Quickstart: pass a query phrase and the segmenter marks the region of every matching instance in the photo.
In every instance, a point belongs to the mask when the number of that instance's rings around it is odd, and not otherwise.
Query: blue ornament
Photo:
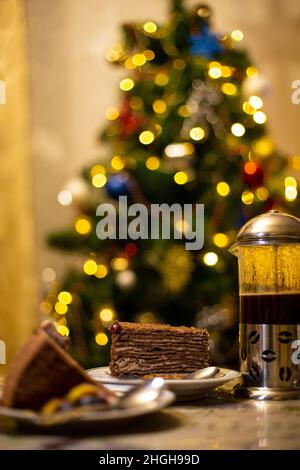
[[[127,175],[117,174],[119,175],[115,175],[111,176],[105,186],[106,191],[108,195],[114,199],[118,199],[120,195],[121,196],[125,196],[129,195],[129,179]]]
[[[192,55],[200,56],[204,56],[208,59],[213,59],[216,54],[223,52],[224,48],[220,43],[219,39],[217,35],[211,32],[208,26],[204,26],[201,30],[201,33],[197,34],[192,34],[190,37],[190,51]]]
[[[238,230],[246,223],[249,218],[245,213],[242,203],[239,205],[237,219],[235,224],[235,228]]]

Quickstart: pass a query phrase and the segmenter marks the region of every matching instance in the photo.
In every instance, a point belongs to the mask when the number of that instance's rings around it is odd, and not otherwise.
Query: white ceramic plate
[[[213,378],[207,379],[166,379],[165,381],[169,390],[173,391],[176,395],[177,400],[194,400],[202,397],[215,388],[220,386],[232,380],[240,378],[240,372],[233,370],[221,368],[219,374]],[[144,379],[132,378],[122,378],[110,376],[109,367],[100,367],[85,371],[95,380],[101,382],[110,386],[112,390],[117,392],[126,391],[131,387],[142,383]]]
[[[25,410],[13,409],[5,407],[0,407],[0,417],[12,418],[18,423],[24,425],[37,427],[45,429],[54,426],[64,429],[66,428],[70,429],[82,428],[82,426],[87,426],[92,425],[98,429],[109,423],[117,423],[123,420],[128,420],[159,411],[167,406],[175,400],[175,394],[168,390],[164,390],[158,398],[150,402],[146,405],[134,407],[126,409],[122,409],[79,411],[79,408],[69,411],[52,414],[49,421],[44,420],[42,415],[33,411]]]

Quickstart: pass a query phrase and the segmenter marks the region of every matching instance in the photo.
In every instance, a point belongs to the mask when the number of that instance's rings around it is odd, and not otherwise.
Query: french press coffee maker
[[[300,397],[300,220],[288,214],[273,210],[248,221],[240,230],[234,244],[229,251],[238,257],[240,306],[239,323],[239,341],[241,370],[244,380],[244,386],[237,389],[237,394],[250,398],[265,399],[287,399]]]

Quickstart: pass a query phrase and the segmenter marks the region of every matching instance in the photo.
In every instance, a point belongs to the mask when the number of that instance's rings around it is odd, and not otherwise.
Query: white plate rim
[[[204,387],[200,388],[210,387],[216,387],[221,384],[223,384],[231,380],[236,379],[241,377],[241,372],[231,369],[224,368],[220,368],[220,372],[224,374],[224,377],[216,377],[205,379],[165,379],[166,385],[178,385],[185,386],[195,386],[198,384]],[[109,369],[109,366],[103,366],[101,367],[94,368],[84,371],[88,374],[95,380],[101,381],[102,383],[111,384],[137,385],[142,383],[145,380],[141,378],[125,378],[113,377],[108,373]],[[99,371],[103,372],[103,377],[95,377],[93,374],[94,371]]]
[[[62,427],[79,424],[80,423],[104,423],[128,419],[150,414],[165,408],[171,404],[175,399],[175,394],[171,391],[166,389],[162,391],[161,395],[147,406],[135,407],[125,409],[115,408],[117,409],[88,411],[83,413],[76,419],[69,420],[65,422],[58,422],[52,425],[46,425],[41,422],[39,418],[39,414],[33,411],[10,408],[0,406],[0,417],[12,418],[18,422],[31,424],[43,428],[49,428],[56,426]]]

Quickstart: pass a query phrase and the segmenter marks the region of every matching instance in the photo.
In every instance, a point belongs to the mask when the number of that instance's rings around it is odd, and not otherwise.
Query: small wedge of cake
[[[25,409],[38,410],[46,403],[53,398],[59,398],[64,396],[75,386],[86,383],[98,386],[103,402],[109,406],[115,399],[115,395],[103,386],[97,383],[90,377],[89,377],[79,365],[63,348],[67,344],[63,337],[59,338],[60,334],[56,333],[51,325],[45,325],[35,331],[35,332],[20,349],[12,361],[7,375],[4,382],[1,402],[2,406]]]
[[[112,338],[110,370],[112,376],[134,376],[138,377],[159,375],[164,376],[187,374],[208,366],[208,334],[207,330],[193,327],[180,326],[180,327],[161,324],[143,323],[116,322],[111,326]]]

